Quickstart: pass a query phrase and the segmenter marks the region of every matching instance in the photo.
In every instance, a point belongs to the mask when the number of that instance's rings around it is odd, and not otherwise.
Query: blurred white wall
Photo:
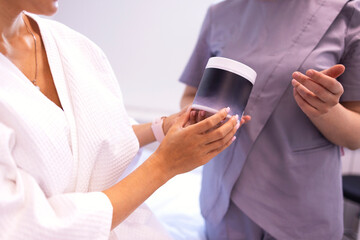
[[[209,5],[220,0],[113,0],[61,0],[59,11],[53,18],[71,27],[87,36],[101,47],[107,55],[113,67],[121,86],[126,107],[130,116],[141,122],[147,122],[156,117],[173,113],[179,110],[179,101],[184,88],[183,84],[179,83],[178,79],[194,47],[204,16]],[[355,173],[360,174],[360,150],[354,152],[346,150],[346,154],[343,158],[343,170],[344,174]]]
[[[100,46],[108,56],[120,83],[126,108],[130,116],[141,122],[149,121],[158,116],[166,115],[178,111],[180,98],[185,86],[177,81],[193,49],[204,17],[209,4],[219,1],[209,0],[196,1],[192,0],[95,0],[63,0],[59,2],[60,7],[58,12],[53,18],[84,34]]]

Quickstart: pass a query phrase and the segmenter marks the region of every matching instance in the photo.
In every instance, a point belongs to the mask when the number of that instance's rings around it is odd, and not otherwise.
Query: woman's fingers
[[[214,127],[226,118],[230,109],[223,109],[217,113],[191,126],[183,127],[182,123],[189,122],[191,110],[179,117],[177,121],[169,131],[164,140],[156,151],[157,155],[167,156],[163,158],[159,158],[162,162],[163,166],[170,171],[173,171],[175,175],[189,171],[208,162],[210,159],[230,145],[234,141],[234,136],[241,124],[250,120],[250,116],[245,116],[239,121],[238,117],[233,116],[225,123],[215,129]]]
[[[333,77],[327,75],[321,72],[319,72],[311,69],[307,71],[306,74],[312,80],[318,84],[322,86],[330,92],[335,95],[342,94],[343,92],[343,88],[341,84]],[[332,74],[339,75],[339,74],[332,73]],[[331,72],[330,69],[331,69],[330,67],[329,72]],[[337,68],[338,67],[334,68],[337,69]],[[341,66],[343,65],[338,65]],[[341,75],[343,72],[340,74]]]
[[[213,141],[209,141],[208,146],[209,147],[208,152],[211,152],[217,149],[221,148],[225,145],[233,138],[240,126],[240,121],[238,121],[234,116],[234,118],[230,120],[222,126],[219,128],[208,134],[209,135],[208,140],[213,139]]]
[[[302,110],[309,116],[317,116],[326,113],[334,106],[339,103],[340,98],[344,91],[343,87],[335,78],[339,76],[344,72],[345,68],[343,65],[336,65],[332,67],[321,72],[311,69],[307,71],[305,75],[299,72],[294,72],[292,76],[293,77],[292,84],[294,88],[294,96],[296,101]]]
[[[228,141],[225,139],[228,134],[231,133],[235,134],[236,130],[240,127],[240,123],[238,115],[234,116],[232,116],[226,123],[219,127],[207,133],[206,134],[206,140],[207,140],[206,144],[210,144],[214,142],[220,142],[220,144],[223,144]]]
[[[292,76],[296,80],[307,87],[307,88],[313,92],[322,99],[326,101],[326,96],[323,97],[319,94],[325,93],[324,88],[328,94],[338,95],[343,93],[343,86],[335,79],[338,77],[344,72],[345,68],[343,65],[336,65],[332,67],[321,72],[311,69],[307,71],[305,75],[299,72],[294,72]]]
[[[174,123],[178,121],[179,117],[180,117],[187,112],[188,108],[186,107],[182,109],[181,108],[180,112],[170,115],[169,116],[164,118],[163,127],[164,134],[166,135],[168,131]]]
[[[332,100],[334,94],[333,94],[321,85],[317,83],[307,76],[299,72],[296,72],[292,74],[294,79],[293,79],[292,83],[294,87],[297,87],[298,85],[294,80],[301,84],[302,85],[313,93],[312,95],[316,97],[320,100],[324,102],[328,102]]]
[[[336,64],[338,65],[335,65],[329,68],[322,71],[320,72],[328,76],[333,78],[337,78],[343,74],[345,70],[345,66],[341,64]]]
[[[197,118],[197,122],[200,122],[205,119],[206,112],[202,110],[200,110],[199,112],[198,110]]]
[[[181,128],[185,126],[188,121],[189,123],[191,111],[191,108],[190,107],[185,110],[187,111],[182,111],[178,114],[180,114],[178,118],[173,125],[174,126],[181,127]]]
[[[240,121],[240,125],[242,125],[250,121],[251,120],[251,116],[249,115],[243,115]]]
[[[196,119],[197,111],[195,110],[191,110],[190,115],[189,124],[192,125],[196,123]]]
[[[319,116],[320,114],[320,112],[303,99],[295,88],[294,87],[293,92],[295,100],[302,111],[308,115],[313,116]]]
[[[212,150],[207,153],[209,158],[213,158],[228,147],[236,140],[236,136],[232,136],[229,141],[225,144],[218,148],[216,148]]]
[[[205,119],[206,117],[206,112],[202,110],[193,110],[195,109],[191,110],[190,114],[190,118],[188,123],[187,126],[190,125],[192,125]]]
[[[225,119],[230,111],[230,108],[224,108],[217,113],[207,118],[202,121],[188,127],[191,128],[192,128],[195,133],[204,133],[214,127],[223,120]]]
[[[323,101],[315,95],[312,91],[308,90],[305,86],[297,82],[294,82],[297,80],[293,80],[292,83],[298,95],[305,101],[314,108],[318,110],[321,113],[325,113],[331,105],[330,104]],[[332,102],[336,100],[330,100],[327,102]]]

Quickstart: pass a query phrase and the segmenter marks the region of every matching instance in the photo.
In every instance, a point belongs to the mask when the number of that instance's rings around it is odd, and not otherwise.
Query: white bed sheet
[[[172,237],[176,240],[206,240],[204,229],[205,229],[204,219],[201,216],[199,204],[199,196],[201,183],[202,167],[199,167],[191,172],[179,175],[173,178],[160,188],[145,202]],[[144,148],[139,153],[132,165],[129,169],[125,176],[144,161],[152,154],[152,150]]]

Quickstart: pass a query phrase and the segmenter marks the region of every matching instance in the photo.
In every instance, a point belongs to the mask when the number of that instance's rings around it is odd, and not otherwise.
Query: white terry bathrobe
[[[0,239],[87,239],[169,239],[167,235],[156,221],[150,210],[143,205],[137,210],[115,230],[111,232],[112,206],[108,198],[101,191],[114,184],[137,153],[139,146],[124,108],[118,83],[106,58],[99,48],[83,36],[59,23],[29,15],[38,23],[44,43],[50,67],[63,109],[58,107],[33,86],[31,82],[4,56],[0,53]]]

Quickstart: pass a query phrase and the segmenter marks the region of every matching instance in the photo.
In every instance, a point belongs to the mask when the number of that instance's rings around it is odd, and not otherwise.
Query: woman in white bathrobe
[[[175,175],[186,172],[205,163],[232,143],[234,134],[241,124],[249,120],[248,116],[239,121],[235,116],[219,128],[209,131],[226,117],[228,109],[223,109],[212,117],[197,124],[184,127],[190,118],[189,110],[164,119],[164,124],[147,124],[131,126],[123,105],[120,89],[108,61],[100,49],[83,36],[59,23],[37,17],[24,11],[36,14],[51,15],[57,11],[57,0],[0,0],[0,221],[0,239],[122,239],[166,239],[159,229],[148,224],[152,220],[145,212],[136,214],[136,209],[158,188]],[[160,137],[162,128],[167,133],[159,148],[136,170],[118,183],[115,183],[137,152],[138,148],[155,140],[155,135]],[[132,213],[133,220],[123,226],[122,222]],[[119,231],[110,231],[116,227]]]

